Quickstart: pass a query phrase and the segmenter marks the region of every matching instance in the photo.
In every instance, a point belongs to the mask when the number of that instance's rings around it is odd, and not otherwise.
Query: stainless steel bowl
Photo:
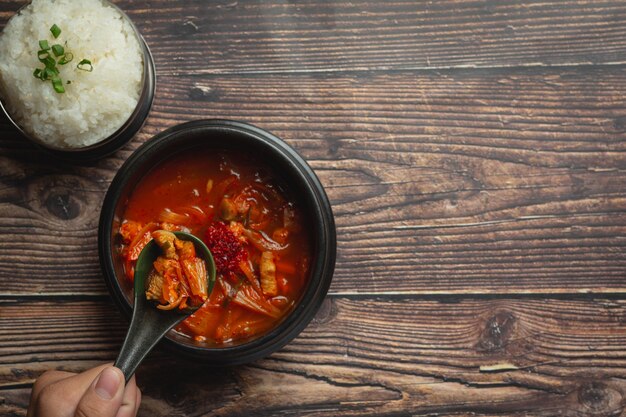
[[[106,156],[118,150],[131,140],[143,125],[151,109],[154,98],[156,86],[156,74],[154,60],[149,47],[131,20],[122,10],[112,3],[106,0],[102,1],[119,11],[123,18],[129,22],[136,35],[143,53],[143,76],[141,93],[136,107],[127,120],[118,130],[108,137],[92,145],[76,148],[55,147],[32,136],[14,120],[8,109],[4,99],[0,96],[0,107],[14,127],[27,139],[38,147],[56,156],[61,159],[76,162],[95,160]],[[28,5],[28,3],[17,11],[16,15]]]

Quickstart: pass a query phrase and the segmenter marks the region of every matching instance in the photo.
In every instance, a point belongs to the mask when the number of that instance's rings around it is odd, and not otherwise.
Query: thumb
[[[90,386],[81,399],[75,411],[75,417],[116,417],[118,411],[122,404],[124,385],[124,377],[121,371],[117,368],[110,366],[103,370]]]

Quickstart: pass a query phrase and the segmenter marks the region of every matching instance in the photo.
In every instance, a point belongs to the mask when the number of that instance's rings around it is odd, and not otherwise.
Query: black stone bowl
[[[132,139],[137,132],[141,129],[151,109],[155,94],[156,86],[156,73],[154,60],[150,50],[144,39],[129,17],[124,12],[111,2],[104,0],[106,4],[118,10],[124,19],[128,21],[136,34],[143,56],[143,73],[141,90],[137,105],[125,123],[115,132],[110,136],[92,145],[75,148],[56,147],[38,139],[26,132],[13,118],[0,96],[0,109],[7,117],[13,126],[27,139],[41,149],[61,160],[72,163],[90,162],[104,157],[113,153],[121,148]],[[18,10],[17,14],[30,3]]]
[[[176,354],[199,359],[206,364],[222,366],[251,362],[266,356],[282,347],[299,334],[313,318],[322,303],[330,285],[334,269],[336,253],[336,234],[331,206],[320,181],[302,157],[282,140],[263,130],[245,123],[222,120],[201,120],[178,125],[159,134],[137,149],[123,165],[113,180],[104,201],[99,226],[99,255],[105,281],[117,305],[126,317],[131,318],[131,289],[121,283],[124,278],[122,262],[116,251],[116,237],[128,197],[142,177],[158,164],[180,152],[195,148],[214,148],[218,150],[240,150],[254,153],[271,168],[288,189],[289,194],[303,206],[307,226],[311,228],[313,256],[308,284],[297,304],[273,330],[258,338],[235,345],[213,346],[194,341],[174,331],[170,331],[162,343],[174,350]]]

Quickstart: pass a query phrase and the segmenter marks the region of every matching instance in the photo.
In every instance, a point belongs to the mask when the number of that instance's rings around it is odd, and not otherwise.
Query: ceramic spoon
[[[163,253],[154,240],[151,240],[140,253],[136,263],[134,277],[134,303],[132,319],[127,335],[114,365],[123,371],[127,382],[141,362],[158,342],[167,332],[199,308],[200,306],[183,310],[176,309],[167,311],[157,309],[153,302],[146,299],[146,280],[153,267],[153,262]],[[214,285],[216,277],[215,264],[211,252],[201,240],[191,234],[183,232],[173,232],[178,239],[193,242],[196,250],[196,255],[206,261],[208,294],[210,295]]]

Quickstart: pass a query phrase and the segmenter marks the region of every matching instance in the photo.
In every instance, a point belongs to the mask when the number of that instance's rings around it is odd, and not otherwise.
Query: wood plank
[[[604,299],[559,300],[555,299],[459,299],[446,302],[413,298],[364,298],[352,299],[333,297],[328,299],[312,324],[292,343],[270,357],[250,365],[225,369],[211,369],[198,364],[174,360],[168,352],[158,351],[137,373],[144,395],[143,416],[185,415],[190,416],[292,415],[323,416],[403,416],[430,413],[448,415],[487,415],[499,413],[546,416],[624,415],[626,381],[626,358],[622,347],[626,344],[626,300]],[[114,358],[126,327],[109,302],[45,302],[3,301],[0,306],[0,412],[4,415],[20,415],[28,400],[28,384],[44,370],[54,368],[77,371]]]
[[[56,163],[21,140],[6,123],[0,125],[0,294],[106,294],[98,266],[96,232],[101,200],[114,173],[131,151],[152,135],[185,120],[218,117],[246,120],[278,134],[307,158],[327,188],[336,216],[339,240],[339,257],[331,293],[411,293],[415,294],[468,293],[533,293],[624,292],[626,279],[626,105],[626,76],[621,68],[560,70],[466,71],[328,76],[317,74],[181,78],[162,77],[154,110],[141,134],[129,147],[93,166],[68,166]]]
[[[285,2],[281,1],[222,0],[208,2],[204,0],[115,1],[130,15],[147,40],[158,61],[160,74],[174,73],[183,75],[278,72],[366,70],[421,68],[533,66],[626,63],[626,38],[622,28],[626,17],[626,3],[614,0],[535,0],[526,2],[490,0],[386,1],[360,0],[348,2],[318,1]],[[2,0],[0,4],[0,27],[26,1]]]

